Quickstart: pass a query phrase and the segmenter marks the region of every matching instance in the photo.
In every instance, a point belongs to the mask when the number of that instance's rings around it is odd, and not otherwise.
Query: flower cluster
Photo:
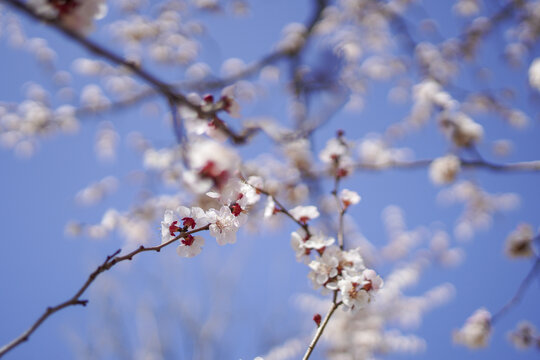
[[[312,281],[314,288],[322,288],[323,294],[332,291],[339,291],[344,309],[355,312],[370,302],[373,296],[383,285],[381,277],[377,275],[375,271],[365,267],[363,259],[358,248],[346,251],[339,246],[334,245],[335,239],[327,236],[319,231],[312,233],[307,222],[318,217],[319,213],[315,206],[297,206],[288,213],[303,227],[291,234],[291,245],[296,255],[296,259],[307,264],[311,270],[307,277]],[[339,197],[344,209],[360,201],[360,196],[355,192],[344,188]],[[315,253],[315,260],[310,256]]]
[[[222,205],[219,209],[212,208],[206,211],[199,207],[188,208],[183,206],[178,207],[176,211],[166,210],[161,226],[162,244],[166,243],[174,239],[179,239],[181,243],[177,250],[179,255],[185,257],[192,257],[200,253],[204,244],[204,240],[201,236],[183,235],[187,231],[203,228],[207,226],[211,236],[215,237],[219,245],[236,242],[236,234],[239,229],[246,221],[248,208],[256,203],[260,197],[253,184],[259,184],[262,180],[255,178],[248,179],[249,183],[235,178],[228,181],[221,194],[212,192],[207,193],[209,197],[217,198]]]

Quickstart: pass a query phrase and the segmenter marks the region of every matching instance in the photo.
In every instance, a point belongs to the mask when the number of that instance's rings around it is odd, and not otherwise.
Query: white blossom
[[[536,328],[533,324],[527,321],[521,321],[518,325],[516,330],[508,333],[508,338],[515,347],[520,350],[524,350],[528,348],[533,346],[540,347],[540,334]]]
[[[349,152],[349,147],[346,143],[345,140],[341,138],[332,138],[328,140],[325,148],[320,152],[319,156],[320,160],[326,163],[332,163],[338,161],[340,157],[344,156]]]
[[[206,214],[202,208],[196,207],[188,208],[183,206],[179,206],[177,210],[179,221],[183,224],[181,225],[188,229],[192,229],[199,228],[206,226],[209,222],[208,218]]]
[[[306,247],[305,232],[301,229],[292,233],[291,234],[291,246],[295,252],[296,260],[300,262],[308,263],[310,258],[309,256],[312,251]]]
[[[537,59],[534,59],[529,68],[528,74],[529,76],[529,85],[538,91],[540,91],[540,58],[535,58]]]
[[[533,244],[534,234],[532,226],[528,224],[521,224],[507,237],[505,247],[506,247],[505,251],[508,256],[512,258],[525,258],[534,256]]]
[[[459,158],[454,155],[450,154],[443,157],[438,158],[432,161],[429,168],[429,175],[433,183],[440,185],[450,183],[454,181],[461,168],[461,163]]]
[[[216,238],[219,245],[224,245],[228,243],[236,243],[236,234],[239,228],[245,221],[245,214],[240,214],[238,217],[233,214],[228,206],[222,206],[218,212],[216,209],[211,209],[206,213],[210,224],[210,235]]]
[[[200,236],[193,236],[189,235],[185,238],[180,240],[181,244],[177,248],[177,252],[179,256],[184,257],[189,257],[187,258],[193,257],[197,255],[202,251],[202,247],[204,244],[204,238]]]
[[[302,223],[307,223],[307,221],[317,218],[320,215],[319,212],[315,206],[298,206],[288,211],[297,221],[298,221]]]
[[[311,271],[307,276],[312,280],[314,288],[319,288],[323,285],[326,289],[333,290],[337,290],[337,280],[339,260],[339,254],[341,250],[335,246],[331,246],[325,250],[321,257],[310,262],[309,265]]]
[[[166,210],[164,214],[164,217],[162,222],[161,223],[161,234],[162,240],[161,242],[162,244],[167,242],[174,238],[175,236],[171,234],[170,227],[173,226],[175,221],[177,222],[179,221],[174,219],[177,218],[176,214],[171,210]]]
[[[369,301],[369,293],[362,288],[363,280],[360,276],[354,276],[352,277],[348,277],[344,279],[339,280],[338,285],[341,294],[344,307],[345,310],[357,311],[365,306]]]
[[[268,196],[266,202],[264,210],[264,215],[263,213],[264,218],[268,218],[275,214],[276,210],[276,204],[272,196]]]
[[[479,309],[468,318],[465,324],[461,329],[454,332],[453,337],[454,342],[470,348],[481,348],[486,347],[489,339],[491,327],[491,315],[485,308]]]
[[[107,12],[106,0],[80,0],[76,1],[70,0],[63,2],[59,1],[37,0],[30,0],[29,3],[36,11],[40,15],[48,17],[57,17],[64,26],[72,30],[83,33],[87,33],[93,29],[93,20],[103,18]]]
[[[321,233],[316,233],[318,234],[313,234],[306,240],[304,245],[308,249],[313,249],[318,250],[323,249],[331,245],[335,242],[335,239],[327,236]]]
[[[342,202],[344,207],[346,208],[352,205],[358,204],[361,200],[361,199],[360,195],[356,192],[351,190],[345,189],[343,189],[340,193],[339,197]]]

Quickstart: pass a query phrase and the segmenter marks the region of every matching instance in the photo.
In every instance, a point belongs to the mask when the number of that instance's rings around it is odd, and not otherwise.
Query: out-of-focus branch
[[[536,257],[536,259],[532,267],[526,276],[521,283],[515,294],[508,303],[507,303],[498,311],[492,316],[491,320],[491,324],[495,323],[507,312],[520,301],[523,296],[525,292],[540,270],[540,257]]]
[[[67,37],[93,53],[108,60],[117,65],[122,66],[128,69],[151,86],[153,90],[162,95],[168,100],[180,105],[185,106],[193,110],[202,118],[211,119],[219,111],[223,109],[223,106],[216,106],[207,110],[203,109],[202,106],[194,104],[188,100],[186,96],[174,89],[173,86],[162,81],[140,66],[132,62],[126,60],[119,55],[109,50],[92,40],[64,26],[55,19],[40,15],[36,11],[26,4],[18,0],[0,0],[34,19],[45,23],[51,26]],[[237,144],[246,142],[249,137],[253,134],[253,130],[249,130],[242,134],[237,134],[224,123],[220,122],[217,127],[230,137],[232,141]],[[224,105],[221,101],[217,104]],[[140,95],[144,96],[145,92]]]
[[[306,23],[306,31],[304,43],[292,53],[285,49],[279,49],[269,53],[258,60],[248,65],[242,70],[231,76],[203,81],[185,81],[172,85],[168,85],[172,89],[183,89],[201,92],[210,91],[224,87],[234,83],[237,81],[248,78],[255,75],[264,67],[277,62],[277,61],[295,56],[305,47],[308,39],[312,34],[315,26],[321,18],[324,9],[329,1],[326,0],[317,0],[315,9],[311,17]],[[141,91],[131,97],[114,102],[109,107],[98,110],[119,110],[139,102],[157,95],[156,88],[152,87]],[[93,109],[82,108],[77,111],[77,115],[90,115],[97,111]],[[1,0],[11,2],[19,2],[16,0]],[[55,21],[52,25],[59,26]]]
[[[28,340],[31,335],[38,329],[45,320],[55,313],[63,309],[71,306],[80,305],[86,306],[88,300],[80,299],[84,293],[96,279],[100,274],[108,270],[117,264],[123,261],[130,260],[139,253],[153,251],[159,252],[163,248],[188,235],[209,229],[209,225],[189,231],[180,233],[179,235],[169,241],[154,247],[147,247],[141,246],[125,255],[119,257],[120,249],[111,255],[107,256],[106,260],[93,271],[88,277],[86,281],[80,289],[69,299],[53,307],[48,307],[42,315],[23,333],[9,343],[0,348],[0,359],[8,352],[19,345]]]
[[[189,102],[185,96],[173,90],[171,86],[163,82],[138,65],[125,59],[100,45],[94,41],[64,26],[54,18],[47,17],[39,14],[29,6],[21,1],[17,0],[1,0],[30,17],[34,19],[45,23],[53,27],[65,36],[69,38],[82,46],[92,53],[104,58],[117,65],[124,66],[153,87],[157,91],[161,93],[168,98],[172,99],[177,102],[187,106],[198,112],[202,112],[201,108]]]
[[[497,164],[481,160],[470,160],[460,159],[461,165],[463,168],[470,169],[484,169],[499,172],[536,172],[540,171],[540,160],[502,164]],[[428,167],[435,159],[424,159],[426,160],[406,161],[399,161],[389,162],[381,165],[377,164],[361,163],[356,164],[355,168],[359,170],[375,171],[375,172],[393,169],[414,169]]]

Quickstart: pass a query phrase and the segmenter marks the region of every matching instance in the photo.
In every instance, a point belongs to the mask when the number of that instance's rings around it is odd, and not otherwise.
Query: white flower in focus
[[[318,288],[322,286],[330,290],[337,290],[337,283],[336,278],[338,274],[339,257],[340,249],[334,245],[325,250],[322,256],[318,259],[310,262],[309,266],[312,271],[308,274],[308,278],[312,280],[314,288]]]
[[[454,342],[465,346],[472,349],[486,347],[490,335],[491,325],[491,315],[485,308],[481,308],[468,318],[464,326],[460,330],[454,331],[453,338]]]
[[[346,208],[350,206],[350,205],[354,205],[360,202],[361,198],[359,194],[354,191],[349,190],[347,189],[343,189],[340,194],[340,199],[342,202],[344,207]]]
[[[369,302],[370,298],[368,292],[363,289],[362,285],[363,279],[358,276],[354,276],[339,280],[338,285],[341,294],[344,307],[345,310],[350,310],[354,312],[362,308]]]
[[[204,210],[198,207],[192,207],[191,209],[183,206],[179,206],[176,210],[179,216],[182,226],[187,227],[188,230],[203,227],[207,225],[209,221]]]
[[[304,224],[308,221],[316,218],[320,215],[316,207],[314,206],[297,206],[289,211],[290,214],[298,221]]]
[[[210,209],[207,213],[207,217],[210,224],[209,230],[211,235],[215,237],[219,245],[224,245],[228,243],[236,243],[236,233],[246,218],[244,213],[236,217],[228,206],[222,206],[219,212],[215,209]]]
[[[179,256],[188,258],[193,257],[197,255],[202,251],[202,247],[204,244],[204,238],[200,236],[187,235],[184,239],[181,239],[181,244],[177,248],[177,252]]]
[[[311,250],[306,247],[305,236],[305,232],[301,229],[291,233],[291,246],[295,252],[297,262],[302,262],[306,264],[309,262],[309,257]]]
[[[319,250],[327,247],[331,245],[335,242],[334,238],[327,237],[321,233],[313,235],[312,235],[305,242],[304,246],[308,249],[312,249]]]
[[[540,58],[536,58],[530,65],[528,73],[530,86],[532,87],[538,91],[540,91]]]
[[[460,159],[456,156],[451,154],[436,159],[430,164],[429,173],[430,178],[433,183],[439,185],[451,183],[455,180],[457,174],[459,173],[461,166]]]
[[[341,251],[338,253],[339,257],[339,266],[342,270],[342,273],[349,276],[357,276],[361,274],[365,269],[364,261],[360,253],[360,248],[356,248],[346,251]]]
[[[217,199],[223,205],[235,207],[236,211],[241,212],[245,210],[256,203],[260,200],[260,195],[254,186],[238,178],[232,178],[223,186],[220,192],[207,192],[207,196]],[[257,182],[256,177],[251,177],[253,181]]]
[[[161,244],[165,243],[169,241],[175,237],[174,232],[179,230],[178,225],[177,227],[178,221],[174,219],[177,218],[176,214],[171,210],[166,210],[165,212],[163,221],[161,223],[161,231],[162,239]]]
[[[374,270],[370,269],[365,269],[362,274],[363,278],[362,286],[367,292],[376,291],[382,288],[384,283],[382,279]]]
[[[272,196],[268,196],[264,210],[264,218],[268,218],[275,214],[276,212],[276,205],[274,200]]]

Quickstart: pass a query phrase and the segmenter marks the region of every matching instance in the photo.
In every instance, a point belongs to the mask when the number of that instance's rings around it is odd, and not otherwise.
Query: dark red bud
[[[317,327],[319,327],[321,323],[322,318],[320,314],[319,315],[318,313],[313,316],[313,320],[317,325]]]

